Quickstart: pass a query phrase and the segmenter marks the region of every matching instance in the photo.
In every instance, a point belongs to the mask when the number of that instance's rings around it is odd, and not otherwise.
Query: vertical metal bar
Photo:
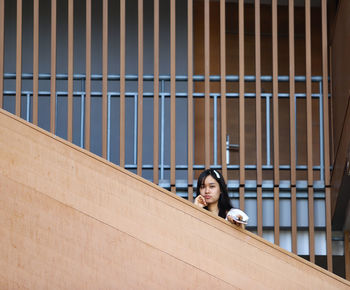
[[[295,43],[294,39],[295,35],[294,30],[294,0],[289,0],[289,98],[290,120],[290,173],[291,195],[291,216],[292,238],[292,252],[296,254],[297,252],[297,230],[296,199],[296,152],[295,148],[296,144],[295,139],[295,124],[296,120],[295,107]]]
[[[39,87],[38,89],[39,84],[38,80],[39,70],[39,0],[34,0],[33,11],[33,124],[37,125],[38,123],[38,93]]]
[[[188,200],[192,202],[193,200],[193,0],[188,0],[188,49],[187,54],[188,52],[188,113]]]
[[[274,230],[275,232],[275,244],[279,245],[279,181],[280,178],[279,173],[279,133],[278,100],[278,43],[277,24],[278,26],[277,17],[277,0],[272,0],[272,31],[273,53],[273,127],[274,149],[274,190],[275,222]]]
[[[171,69],[170,67],[171,73],[171,101],[170,99],[171,105],[170,104],[171,112],[171,119],[170,123],[171,129],[171,154],[170,159],[171,163],[170,168],[170,179],[171,191],[175,193],[176,191],[175,183],[176,181],[176,174],[175,170],[176,164],[176,9],[175,0],[171,0],[170,17],[170,35],[171,41],[170,39],[171,46],[170,50],[171,58]]]
[[[244,0],[239,0],[239,132],[240,148],[239,153],[240,163],[239,161],[240,169],[240,186],[239,190],[240,198],[240,207],[243,211],[245,206],[244,201],[245,172],[245,95],[244,97],[245,90],[244,75],[245,71],[244,60],[244,14]]]
[[[270,96],[268,95],[266,95],[266,165],[270,166],[271,164],[271,132],[270,115]]]
[[[56,33],[57,11],[57,5],[56,0],[52,0],[51,3],[51,62],[50,91],[51,96],[50,97],[50,132],[54,134],[55,134],[56,120]]]
[[[4,17],[5,9],[4,4],[4,0],[0,0],[0,108],[3,108],[3,97],[4,85],[3,81],[4,65]]]
[[[210,82],[209,78],[210,72],[210,9],[209,4],[210,6],[209,0],[205,0],[204,3],[204,53],[205,83],[205,113],[204,111],[205,117],[205,168],[210,168],[210,94]]]
[[[213,123],[214,123],[213,127],[214,138],[213,143],[214,143],[213,147],[214,151],[214,165],[217,165],[217,122],[217,95],[214,95],[214,101],[213,99],[214,105],[214,118]]]
[[[331,236],[332,232],[331,225],[331,207],[330,176],[329,135],[328,97],[328,54],[327,25],[327,0],[322,0],[321,4],[322,6],[321,11],[322,9],[322,75],[323,83],[324,121],[324,141],[325,163],[325,176],[326,198],[326,229],[327,251],[327,266],[329,271],[333,272],[332,259],[332,241]]]
[[[110,161],[110,124],[110,118],[111,100],[111,95],[109,94],[107,94],[107,160]]]
[[[157,184],[159,183],[159,0],[154,0],[154,87],[153,116],[153,182]]]
[[[108,0],[103,0],[103,16],[102,47],[102,157],[105,158],[107,157],[107,129],[108,99],[108,95],[107,97],[108,91]]]
[[[138,129],[138,96],[139,95],[135,94],[134,99],[134,165],[138,164],[137,163],[137,143],[138,133],[137,135]]]
[[[74,0],[69,0],[68,3],[68,110],[67,133],[67,140],[72,142],[73,136],[73,81],[74,59],[74,53],[73,49],[74,45]]]
[[[349,239],[349,231],[344,231],[344,248],[345,266],[345,278],[348,280],[350,280],[350,256]]]
[[[142,177],[142,161],[143,127],[143,0],[138,0],[138,136],[137,140],[138,144],[137,157],[137,174]]]
[[[312,97],[311,68],[311,7],[310,0],[305,0],[305,31],[306,53],[306,91],[307,113],[307,157],[308,179],[308,194],[309,198],[308,202],[309,214],[309,249],[310,261],[314,263],[315,262],[314,241],[314,214],[313,181],[313,140],[312,136],[313,132],[312,127]]]
[[[257,223],[257,232],[260,237],[263,233],[263,229],[262,202],[262,133],[261,120],[262,122],[261,113],[261,47],[260,24],[260,0],[255,0],[255,60],[256,82],[256,130],[257,166]]]
[[[320,91],[319,98],[319,110],[320,118],[319,116],[320,124],[320,177],[321,181],[324,181],[324,157],[324,132],[323,113],[323,100],[322,81],[320,81],[319,84],[319,93]]]
[[[164,144],[165,122],[165,105],[164,86],[164,80],[162,80],[161,85],[162,83],[161,90],[161,164],[160,168],[161,172],[161,178],[159,179],[163,180],[164,178]]]
[[[227,173],[227,168],[226,145],[227,126],[226,119],[226,25],[225,27],[226,21],[225,0],[220,0],[220,71],[221,79],[220,83],[221,89],[221,120],[221,159],[222,173],[226,181],[228,176]]]
[[[125,168],[125,62],[125,58],[126,36],[126,11],[125,0],[121,0],[120,3],[120,166]]]
[[[90,123],[91,101],[91,0],[86,0],[86,78],[85,91],[86,95],[85,110],[85,149],[90,150]]]
[[[21,112],[21,100],[22,70],[22,0],[17,0],[17,30],[16,51],[16,107],[15,112],[17,116],[20,116]]]

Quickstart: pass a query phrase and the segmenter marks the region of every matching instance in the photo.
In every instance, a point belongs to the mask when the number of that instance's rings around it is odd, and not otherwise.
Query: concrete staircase
[[[350,285],[347,281],[303,259],[280,248],[245,230],[240,229],[179,197],[105,160],[0,109],[0,289],[218,289],[348,289]]]

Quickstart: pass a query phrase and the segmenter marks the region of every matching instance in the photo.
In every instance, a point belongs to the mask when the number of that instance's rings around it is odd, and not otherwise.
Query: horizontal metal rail
[[[239,82],[239,75],[227,75],[225,79],[228,82]],[[125,81],[138,81],[138,75],[134,74],[125,75]],[[39,80],[51,80],[51,74],[47,73],[40,73],[39,76]],[[33,73],[22,73],[21,77],[24,80],[33,80]],[[256,82],[256,77],[252,75],[247,75],[243,78],[245,82]],[[121,76],[117,74],[109,74],[107,78],[108,80],[112,80],[119,81]],[[85,74],[73,74],[73,80],[86,80]],[[9,79],[16,79],[16,73],[4,73],[4,80]],[[56,80],[68,80],[68,74],[56,74]],[[177,81],[188,81],[187,75],[177,75],[175,79]],[[261,82],[272,82],[272,76],[265,75],[267,76],[261,76]],[[91,74],[91,80],[98,80],[102,81],[102,74]],[[220,81],[221,77],[218,75],[210,75],[209,80],[213,82]],[[170,75],[159,75],[159,81],[170,81]],[[193,81],[204,81],[204,75],[193,75]],[[295,82],[306,82],[306,76],[295,76]],[[144,81],[154,81],[154,75],[144,75],[143,78]],[[279,82],[289,82],[289,76],[279,76],[278,79]],[[323,80],[321,76],[312,76],[312,82],[319,82]]]

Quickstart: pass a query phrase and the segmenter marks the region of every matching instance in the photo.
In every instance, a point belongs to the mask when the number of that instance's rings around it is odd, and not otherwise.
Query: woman
[[[197,196],[195,199],[194,204],[198,206],[208,210],[229,221],[234,224],[241,225],[246,224],[248,217],[245,213],[232,207],[228,193],[227,187],[225,181],[223,177],[219,172],[214,169],[207,169],[201,173],[198,179],[197,186]]]

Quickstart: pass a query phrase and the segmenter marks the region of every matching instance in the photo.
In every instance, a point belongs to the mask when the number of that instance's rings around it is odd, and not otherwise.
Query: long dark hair
[[[232,207],[230,199],[228,195],[228,191],[226,183],[224,179],[224,178],[220,172],[214,169],[207,169],[202,172],[199,177],[197,183],[197,188],[196,190],[197,196],[200,195],[200,186],[204,184],[205,180],[209,175],[213,177],[219,184],[220,188],[220,196],[218,202],[219,216],[225,218],[227,213]],[[207,209],[209,208],[205,207],[203,208]]]

